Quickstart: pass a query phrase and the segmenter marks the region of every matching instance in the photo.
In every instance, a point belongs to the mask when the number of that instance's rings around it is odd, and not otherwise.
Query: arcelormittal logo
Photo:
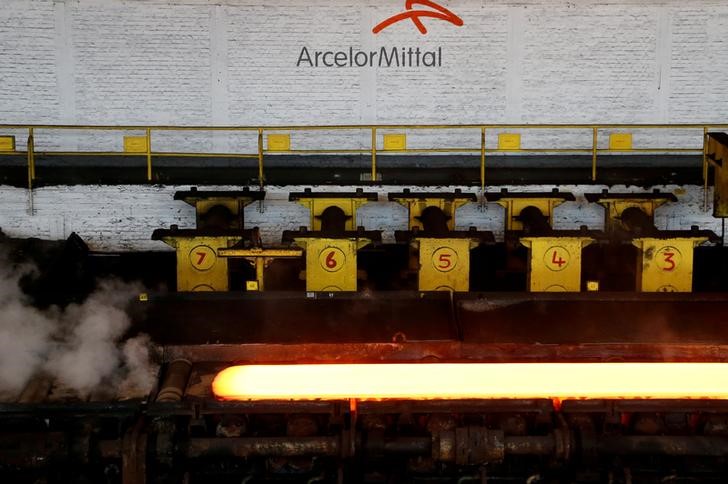
[[[446,8],[430,0],[406,0],[405,5],[405,11],[394,15],[384,20],[375,26],[372,30],[373,34],[377,34],[384,29],[398,22],[409,19],[413,22],[421,34],[427,34],[427,30],[421,19],[424,18],[432,18],[446,21],[451,23],[456,26],[462,26],[463,22],[461,18]],[[433,10],[425,9],[412,9],[416,5],[428,7]]]

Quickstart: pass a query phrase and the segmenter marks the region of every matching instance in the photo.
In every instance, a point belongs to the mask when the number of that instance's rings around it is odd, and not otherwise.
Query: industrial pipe
[[[186,447],[186,456],[191,458],[215,455],[226,455],[245,458],[256,456],[281,457],[286,456],[341,456],[341,441],[339,436],[324,436],[322,437],[266,437],[244,438],[194,438],[189,440]]]
[[[504,436],[503,431],[478,427],[461,427],[453,430],[435,432],[432,436],[396,437],[384,440],[364,439],[362,433],[357,434],[355,448],[364,454],[411,455],[431,456],[435,461],[448,462],[458,465],[478,465],[501,462],[508,456],[539,456],[566,460],[583,455],[630,455],[724,457],[728,454],[728,436],[601,436],[573,447],[572,433],[563,429],[541,436]],[[175,447],[180,457],[197,458],[215,456],[248,457],[275,457],[320,456],[343,458],[351,456],[348,433],[344,431],[341,435],[306,437],[260,437],[192,438]],[[60,459],[74,458],[84,462],[91,453],[91,441],[87,438],[76,439],[74,445],[68,446],[69,438],[60,432],[15,434],[4,436],[0,441],[0,461],[21,467],[44,467]],[[119,440],[101,440],[96,442],[94,454],[106,459],[121,458],[126,451]]]
[[[596,445],[598,453],[611,454],[650,455],[723,457],[728,456],[728,437],[714,436],[602,436],[597,441]]]
[[[174,402],[181,401],[183,395],[191,372],[192,364],[190,361],[183,359],[178,359],[173,361],[169,364],[162,383],[161,388],[156,399],[157,402]]]

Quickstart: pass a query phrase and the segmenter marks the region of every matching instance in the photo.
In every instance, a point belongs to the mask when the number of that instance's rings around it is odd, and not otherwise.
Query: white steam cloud
[[[131,322],[124,310],[126,304],[141,291],[141,287],[112,280],[104,281],[83,303],[69,305],[63,310],[54,307],[43,311],[33,308],[19,286],[19,278],[35,269],[28,266],[14,268],[0,257],[0,398],[11,398],[18,395],[34,375],[43,373],[51,377],[56,384],[77,392],[81,397],[100,390],[127,398],[144,396],[152,388],[158,370],[151,357],[151,343],[148,336],[141,335],[126,341],[121,341]]]

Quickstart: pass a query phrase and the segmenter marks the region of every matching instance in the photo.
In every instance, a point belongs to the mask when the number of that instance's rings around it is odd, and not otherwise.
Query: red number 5
[[[440,263],[437,268],[444,270],[450,268],[452,264],[451,259],[451,254],[442,253],[444,254],[440,254],[438,260]]]

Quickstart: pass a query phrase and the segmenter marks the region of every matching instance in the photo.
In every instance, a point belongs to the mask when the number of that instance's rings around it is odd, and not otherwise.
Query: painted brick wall
[[[54,45],[56,33],[54,4],[50,2],[36,2],[5,0],[0,7],[0,113],[2,117],[1,123],[31,122],[38,123],[57,121],[60,115],[56,73],[56,49]]]
[[[461,27],[426,18],[429,34],[422,36],[410,22],[401,22],[373,36],[371,26],[402,9],[400,0],[334,1],[252,0],[3,0],[0,10],[0,122],[20,122],[194,124],[276,124],[402,122],[726,122],[728,77],[728,6],[724,0],[675,0],[565,0],[444,0],[466,23]],[[376,49],[381,46],[443,47],[443,68],[303,68],[295,65],[302,46],[312,49]],[[169,145],[192,143],[184,138],[169,141]]]
[[[541,7],[526,10],[524,21],[519,26],[523,31],[521,86],[521,113],[525,121],[533,123],[544,122],[560,122],[566,112],[571,120],[582,122],[649,122],[656,119],[657,60],[656,56],[658,11],[654,8],[630,5],[616,5],[582,6],[576,5],[553,8]]]
[[[194,208],[172,198],[174,191],[189,187],[165,186],[61,186],[35,189],[33,193],[33,216],[29,215],[30,202],[27,190],[0,186],[0,227],[6,235],[14,237],[38,237],[46,239],[63,239],[75,231],[95,250],[106,251],[150,250],[172,250],[162,243],[149,240],[153,230],[177,224],[182,228],[193,228],[195,224]],[[267,196],[262,205],[255,203],[245,208],[246,226],[260,228],[265,244],[280,243],[282,230],[295,230],[309,223],[308,211],[301,205],[288,201],[288,192],[299,191],[306,187],[267,187]],[[658,228],[675,230],[689,229],[692,224],[721,233],[720,220],[712,218],[712,208],[703,211],[703,192],[701,187],[662,186],[658,188],[676,193],[680,201],[659,208],[656,217]],[[407,219],[406,208],[387,200],[387,192],[401,192],[402,187],[384,186],[376,189],[380,199],[359,209],[357,223],[371,230],[382,230],[384,241],[393,242],[394,231],[406,229]],[[603,210],[599,205],[587,203],[583,196],[584,192],[597,192],[606,187],[598,186],[561,186],[560,190],[573,192],[578,200],[565,203],[556,208],[554,226],[558,229],[578,229],[582,224],[594,229],[603,228]],[[505,211],[496,203],[472,203],[460,208],[456,216],[457,228],[464,230],[471,226],[494,232],[497,237],[502,237]],[[352,191],[356,187],[313,187],[321,190]],[[633,187],[614,186],[612,191],[643,191]],[[530,186],[529,191],[549,191],[552,186]],[[473,191],[471,187],[440,187],[443,191],[460,188],[465,192]],[[497,191],[502,187],[489,187],[489,191]],[[410,187],[414,192],[424,188]],[[227,190],[233,187],[213,187]],[[517,190],[524,187],[504,187]]]
[[[209,122],[211,109],[210,100],[210,41],[209,8],[179,5],[172,8],[156,5],[139,6],[139,2],[114,2],[110,4],[96,5],[70,4],[72,48],[76,66],[74,73],[77,119],[84,124],[102,121],[112,124],[146,123],[156,124],[173,120],[180,124]]]

